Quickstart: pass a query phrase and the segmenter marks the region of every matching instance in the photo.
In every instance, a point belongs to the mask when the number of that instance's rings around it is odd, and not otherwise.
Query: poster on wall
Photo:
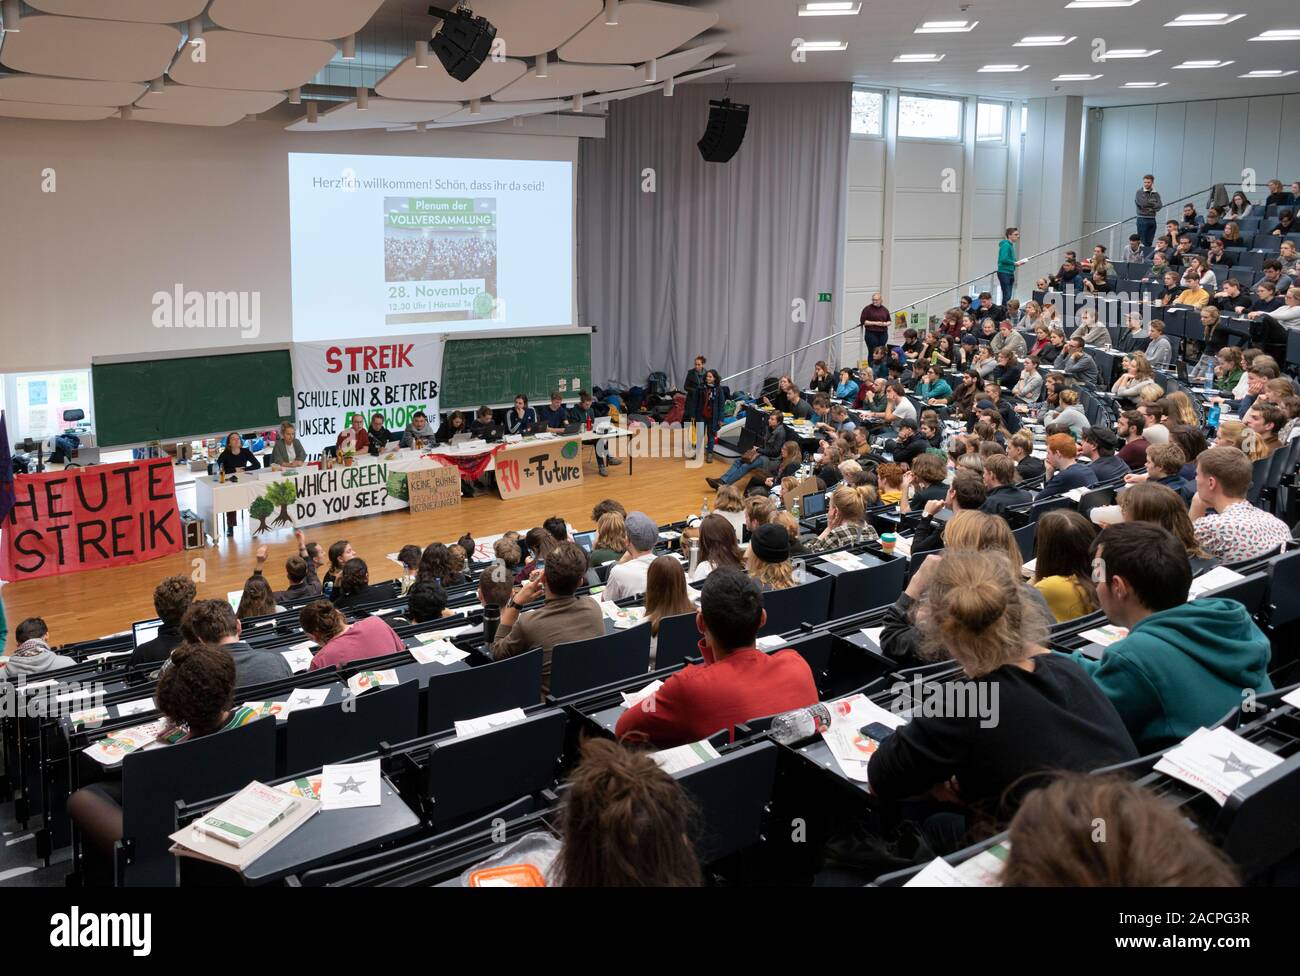
[[[442,335],[360,340],[345,342],[302,342],[294,344],[293,359],[297,435],[308,452],[317,453],[336,443],[337,435],[349,427],[354,413],[361,413],[368,424],[376,413],[382,416],[385,427],[398,437],[418,410],[427,413],[431,428],[438,426],[438,379],[441,375],[443,347]]]
[[[85,570],[138,563],[181,551],[183,542],[171,459],[164,458],[16,476],[13,508],[0,526],[0,577],[11,582]]]

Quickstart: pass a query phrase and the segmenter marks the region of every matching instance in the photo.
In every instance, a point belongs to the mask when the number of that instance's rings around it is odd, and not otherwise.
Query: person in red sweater
[[[652,697],[624,712],[616,727],[617,737],[645,740],[661,749],[699,741],[725,729],[733,734],[736,723],[816,704],[819,695],[809,665],[795,650],[785,649],[769,655],[755,647],[755,637],[766,621],[762,592],[757,583],[741,570],[717,569],[704,582],[696,624],[703,637],[699,644],[705,663],[701,666],[691,665],[671,676]]]
[[[300,626],[320,647],[313,658],[308,670],[328,668],[355,661],[384,656],[406,650],[405,644],[381,616],[368,616],[349,625],[344,616],[332,603],[326,600],[318,600],[303,607],[300,613]]]

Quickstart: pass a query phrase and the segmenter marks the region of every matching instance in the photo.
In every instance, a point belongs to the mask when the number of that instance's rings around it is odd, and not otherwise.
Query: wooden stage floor
[[[661,524],[698,512],[704,499],[715,494],[705,483],[705,476],[719,476],[729,465],[721,461],[690,467],[682,458],[635,458],[633,476],[628,476],[627,458],[605,478],[598,477],[590,458],[585,467],[583,485],[505,503],[493,493],[465,500],[458,511],[415,514],[396,512],[338,522],[306,529],[307,538],[327,546],[338,539],[347,539],[368,565],[372,582],[398,577],[400,568],[384,557],[407,543],[423,546],[435,541],[451,543],[467,532],[477,537],[532,527],[553,514],[563,517],[578,531],[594,528],[590,510],[603,498],[617,498],[628,511],[641,510]],[[167,575],[186,574],[195,577],[199,598],[224,598],[228,592],[241,587],[253,568],[255,548],[264,542],[271,547],[266,572],[274,589],[286,586],[282,562],[296,550],[291,526],[251,538],[245,517],[232,540],[222,536],[216,547],[187,551],[135,565],[39,579],[0,587],[9,629],[6,653],[14,648],[13,632],[19,621],[34,615],[46,619],[52,645],[89,639],[129,629],[133,621],[153,618],[152,593],[157,582]]]

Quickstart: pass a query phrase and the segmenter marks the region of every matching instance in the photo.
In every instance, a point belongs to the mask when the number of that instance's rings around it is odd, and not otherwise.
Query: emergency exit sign
[[[818,293],[818,301],[822,303],[828,303],[832,301],[832,297],[831,293]]]

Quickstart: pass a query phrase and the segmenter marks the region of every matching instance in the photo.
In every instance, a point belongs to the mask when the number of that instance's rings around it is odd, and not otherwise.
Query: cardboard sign
[[[408,498],[411,512],[415,513],[459,507],[461,503],[461,477],[458,467],[441,467],[431,469],[409,472],[407,479]]]
[[[12,581],[141,562],[181,551],[183,542],[171,458],[160,458],[15,477],[14,507],[4,520],[0,553],[0,577]]]
[[[500,497],[504,499],[529,496],[583,483],[583,466],[582,443],[579,439],[558,439],[522,444],[515,448],[502,450],[496,457],[496,480]]]

